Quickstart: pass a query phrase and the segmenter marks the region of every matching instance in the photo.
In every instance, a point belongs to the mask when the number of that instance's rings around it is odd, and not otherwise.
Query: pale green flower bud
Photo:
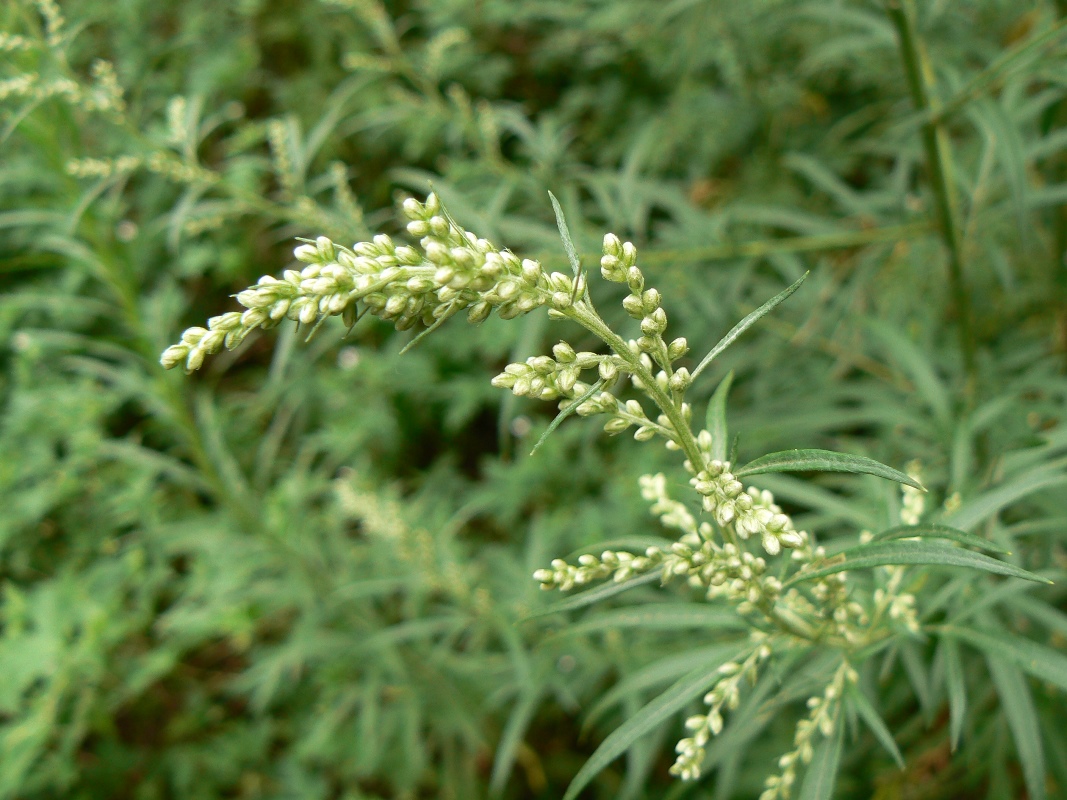
[[[685,338],[679,337],[672,341],[668,346],[668,357],[673,361],[685,355],[689,349]]]
[[[167,348],[163,353],[161,357],[160,362],[164,368],[170,369],[180,363],[186,358],[190,351],[190,346],[183,344],[175,344]]]
[[[542,273],[541,265],[536,261],[528,259],[524,259],[521,263],[521,273],[524,280],[531,285],[536,284]]]
[[[643,309],[645,314],[650,314],[660,307],[661,301],[660,293],[654,288],[650,288],[644,292],[641,298]]]
[[[576,361],[576,354],[572,347],[566,341],[561,341],[553,347],[553,353],[556,359],[561,363],[572,363]]]
[[[548,374],[555,371],[557,364],[551,357],[545,356],[530,357],[527,362],[532,369],[541,374]]]
[[[607,422],[604,426],[604,431],[610,434],[616,434],[626,430],[632,424],[625,419],[617,417]]]
[[[640,297],[634,295],[630,295],[624,298],[622,305],[628,315],[635,319],[641,319],[645,315],[643,304]]]
[[[445,237],[450,231],[450,226],[448,222],[443,216],[435,215],[428,220],[431,233],[436,236],[441,237]]]
[[[604,255],[618,257],[622,252],[622,245],[618,237],[613,233],[609,233],[604,236],[603,243],[603,251]]]
[[[416,220],[422,219],[425,215],[423,204],[414,198],[410,197],[405,199],[402,205],[403,212],[409,219]]]
[[[674,373],[670,379],[669,384],[671,389],[676,392],[684,392],[691,383],[691,378],[687,369],[681,368]]]
[[[476,324],[483,322],[490,314],[492,310],[491,304],[487,302],[480,302],[470,307],[467,317],[469,322]]]
[[[628,286],[634,295],[640,295],[644,289],[644,279],[640,270],[635,266],[630,266],[627,272],[626,278]]]

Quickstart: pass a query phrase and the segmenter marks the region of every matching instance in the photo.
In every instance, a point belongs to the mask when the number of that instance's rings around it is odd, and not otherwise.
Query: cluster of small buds
[[[66,172],[73,177],[82,178],[102,178],[114,175],[123,175],[131,173],[143,165],[143,159],[138,156],[125,155],[114,159],[103,159],[89,158],[68,160],[65,166]]]
[[[523,261],[458,227],[443,215],[438,198],[432,193],[424,204],[410,198],[404,204],[409,231],[421,237],[422,252],[413,247],[396,244],[385,234],[347,248],[338,245],[325,236],[296,248],[293,255],[306,266],[301,270],[286,270],[281,279],[265,276],[255,285],[237,295],[237,301],[248,310],[216,318],[229,326],[221,337],[213,335],[222,329],[190,328],[179,343],[167,349],[160,361],[169,369],[184,360],[188,371],[199,367],[205,354],[216,352],[223,345],[234,347],[255,327],[269,327],[286,318],[310,325],[340,314],[348,325],[356,321],[361,303],[365,310],[405,331],[420,322],[431,327],[465,308],[470,322],[482,322],[495,307],[503,318],[517,316],[551,300],[553,289],[560,283],[543,274],[537,262]]]
[[[546,591],[556,589],[567,591],[594,581],[610,577],[616,582],[622,582],[636,575],[664,566],[668,558],[665,551],[657,547],[649,547],[643,556],[623,551],[604,551],[599,557],[591,554],[579,556],[578,565],[572,565],[561,559],[554,559],[549,568],[536,570],[532,575],[540,584],[540,588]],[[677,559],[670,559],[669,568]]]
[[[651,503],[650,512],[659,517],[662,524],[666,527],[682,531],[683,534],[700,536],[700,538],[709,539],[712,533],[711,527],[708,523],[698,524],[695,518],[686,505],[670,497],[667,488],[666,477],[662,472],[654,475],[644,475],[639,478],[639,482],[642,498]]]
[[[668,322],[666,313],[661,304],[662,299],[658,289],[645,287],[645,278],[636,264],[637,250],[631,242],[622,243],[616,235],[608,234],[604,237],[601,264],[601,275],[608,281],[626,284],[631,292],[623,301],[624,310],[634,319],[640,322],[641,336],[631,343],[631,348],[645,356],[642,360],[651,372],[654,363],[659,365],[660,371],[655,377],[661,389],[671,391],[678,400],[693,381],[686,368],[672,370],[672,363],[686,354],[688,347],[685,338],[678,338],[667,344],[663,338]],[[634,386],[639,390],[644,388],[640,379],[634,377]]]
[[[553,349],[553,356],[537,356],[528,358],[525,362],[510,364],[491,382],[494,387],[510,389],[516,396],[550,400],[560,397],[572,398],[584,395],[591,387],[579,380],[581,373],[596,367],[605,386],[619,374],[618,358],[589,352],[576,352],[567,342],[560,342]],[[615,407],[614,396],[610,406]]]
[[[794,749],[779,759],[778,766],[781,772],[767,778],[764,791],[759,795],[759,800],[785,800],[790,797],[799,766],[809,764],[814,754],[814,740],[816,732],[827,738],[834,734],[840,713],[841,699],[848,683],[856,684],[859,676],[847,661],[843,661],[823,693],[809,698],[806,705],[810,710],[808,716],[797,723],[794,738]]]
[[[572,279],[557,273],[546,277],[537,261],[520,259],[509,251],[498,250],[494,245],[457,226],[444,211],[436,194],[430,194],[424,204],[411,197],[403,203],[403,210],[409,221],[407,231],[419,239],[432,270],[424,287],[434,292],[438,305],[457,304],[462,307],[470,307],[468,316],[473,323],[483,321],[495,307],[500,318],[510,319],[530,311],[546,303],[554,307],[561,304],[559,293],[565,294],[568,305],[574,288]]]
[[[902,508],[899,515],[902,525],[918,525],[925,510],[925,493],[921,490],[906,484],[902,484]],[[919,482],[921,477],[921,466],[918,461],[912,461],[906,466],[908,476]]]
[[[0,82],[0,101],[11,97],[41,101],[54,98],[65,100],[71,104],[86,111],[120,113],[125,110],[125,104],[113,65],[105,60],[96,60],[91,67],[93,81],[87,85],[69,77],[60,77],[44,81],[38,73],[22,73]]]
[[[34,44],[31,40],[24,36],[5,32],[0,32],[0,52],[14,52],[32,49]]]
[[[740,614],[751,614],[760,607],[775,602],[781,593],[782,583],[777,577],[765,574],[767,565],[765,560],[739,548],[730,542],[720,547],[712,543],[710,548],[712,552],[706,563],[694,576],[706,588],[708,599],[722,597],[733,603]]]
[[[718,672],[722,677],[704,697],[704,703],[710,706],[707,713],[688,717],[684,726],[691,732],[691,736],[681,739],[676,746],[677,757],[669,772],[684,780],[693,780],[699,778],[707,744],[711,738],[720,734],[724,726],[723,709],[736,710],[740,702],[742,681],[754,684],[757,677],[760,664],[771,656],[771,647],[758,631],[756,636],[762,640],[742,663],[731,661],[720,666]]]
[[[714,514],[717,522],[724,527],[731,525],[741,539],[745,539],[758,534],[763,547],[769,555],[777,555],[783,546],[787,548],[798,548],[804,545],[806,533],[795,531],[791,520],[774,502],[773,496],[770,492],[751,487],[747,490],[730,472],[730,463],[717,460],[712,460],[689,481],[703,498],[704,509]]]

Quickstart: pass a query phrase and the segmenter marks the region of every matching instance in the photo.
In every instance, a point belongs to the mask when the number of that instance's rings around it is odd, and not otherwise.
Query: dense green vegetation
[[[835,798],[1055,798],[1067,790],[1067,511],[1067,31],[1060,2],[988,0],[963,4],[770,0],[508,2],[503,0],[169,2],[12,0],[0,10],[0,398],[0,620],[0,798],[558,798],[602,741],[720,647],[725,632],[679,607],[708,608],[699,591],[650,583],[578,612],[532,616],[553,602],[530,576],[556,557],[665,533],[638,490],[639,475],[665,472],[678,500],[688,488],[676,454],[603,432],[597,421],[571,417],[530,457],[555,408],[492,388],[490,377],[565,338],[580,350],[604,349],[578,327],[535,314],[471,326],[457,318],[399,357],[414,335],[368,317],[351,330],[331,319],[314,334],[286,323],[210,360],[193,376],[163,372],[158,356],[187,327],[237,307],[226,296],[293,266],[294,238],[324,235],[349,245],[381,232],[405,239],[397,204],[432,187],[464,226],[551,269],[569,271],[547,191],[559,197],[578,250],[594,277],[605,231],[633,241],[695,364],[737,321],[810,270],[804,287],[725,351],[688,391],[698,417],[730,370],[729,425],[740,463],[786,448],[822,448],[866,456],[922,476],[926,521],[946,523],[1012,552],[1002,560],[1056,582],[1051,586],[968,571],[913,567],[901,574],[919,612],[919,633],[902,632],[859,669],[858,689],[888,733],[860,711],[845,719]],[[700,692],[596,776],[583,798],[755,798],[836,666],[813,654],[762,678],[710,746],[701,780],[681,782],[667,774],[686,715],[701,711]],[[909,519],[915,498],[871,474],[758,475],[797,522],[833,551]],[[619,287],[591,277],[601,313],[615,329],[637,335]]]

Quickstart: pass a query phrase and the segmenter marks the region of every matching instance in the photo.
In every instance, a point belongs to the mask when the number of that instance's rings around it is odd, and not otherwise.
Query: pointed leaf
[[[845,559],[837,563],[799,573],[785,582],[784,587],[840,572],[889,565],[915,565],[965,567],[1042,583],[1052,583],[1047,579],[1010,564],[978,553],[939,543],[931,542],[898,540],[861,545],[841,552]]]
[[[636,741],[711,688],[722,677],[718,670],[721,664],[739,657],[750,645],[746,644],[720,659],[715,659],[689,673],[649,703],[606,738],[580,770],[569,786],[562,800],[573,800],[606,766],[623,753]]]
[[[796,291],[810,273],[806,272],[803,276],[786,289],[748,315],[723,337],[704,358],[693,372],[692,376],[693,380],[722,352],[735,340],[750,327]]]
[[[562,422],[568,417],[577,411],[578,407],[592,397],[604,387],[604,381],[600,380],[594,384],[582,395],[564,409],[559,412],[539,439],[531,451],[530,456],[534,455],[541,446]]]
[[[490,783],[490,796],[498,796],[503,792],[512,769],[519,746],[532,718],[541,694],[536,691],[526,692],[514,706],[506,724],[496,751]]]
[[[710,399],[706,415],[706,422],[705,429],[712,435],[712,458],[724,462],[727,458],[727,442],[728,432],[726,416],[726,405],[727,397],[733,381],[734,374],[731,370],[722,380]]]
[[[604,630],[616,630],[630,628],[646,628],[652,630],[704,629],[709,630],[748,630],[750,626],[739,616],[727,607],[709,605],[705,603],[665,602],[661,603],[648,603],[633,607],[612,609],[581,620],[560,631],[560,635],[582,634]]]
[[[847,698],[850,704],[859,714],[878,740],[894,759],[902,771],[905,765],[902,755],[891,733],[883,720],[861,689],[849,682]]]
[[[554,194],[549,190],[550,199],[552,204],[558,227],[568,259],[572,267],[575,280],[579,277],[581,269],[580,265],[580,261],[575,248],[560,204]]]
[[[962,544],[1010,556],[1011,552],[982,537],[959,530],[948,526],[930,523],[922,523],[917,525],[907,525],[894,527],[883,531],[875,535],[872,541],[886,541],[914,537],[944,539],[952,540]]]
[[[735,477],[739,478],[751,475],[778,472],[826,471],[869,474],[895,481],[925,491],[924,487],[908,475],[869,458],[831,451],[815,449],[798,449],[772,453],[759,458],[734,471]]]
[[[673,682],[683,675],[724,655],[732,655],[736,649],[737,642],[718,644],[660,659],[630,673],[604,693],[589,710],[583,723],[584,730],[593,724],[609,709],[629,696],[633,696],[647,689]]]
[[[941,630],[944,634],[964,641],[987,654],[1014,664],[1038,679],[1052,684],[1067,692],[1067,656],[1051,648],[1022,637],[998,631],[994,634],[969,628],[953,626],[946,626]]]
[[[943,660],[948,691],[950,718],[950,738],[951,748],[953,752],[957,751],[965,715],[967,702],[965,678],[957,641],[949,637],[942,637],[941,644],[944,656]]]
[[[822,741],[815,749],[813,757],[805,772],[799,795],[799,800],[831,800],[841,757],[844,725],[839,713],[834,733]]]
[[[1016,746],[1030,800],[1046,800],[1046,767],[1036,711],[1031,693],[1026,681],[1017,667],[987,653],[986,659]]]
[[[523,619],[527,620],[556,613],[563,613],[579,609],[602,601],[633,588],[660,580],[661,576],[661,568],[655,571],[619,582],[609,581],[593,589],[586,591],[533,613]]]

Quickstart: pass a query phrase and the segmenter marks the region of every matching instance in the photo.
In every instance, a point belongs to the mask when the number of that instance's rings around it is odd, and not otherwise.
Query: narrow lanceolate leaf
[[[799,795],[799,800],[832,800],[834,787],[841,757],[844,725],[839,713],[834,733],[822,741],[815,749],[812,760],[806,769]]]
[[[944,657],[943,661],[947,686],[950,716],[950,738],[951,748],[954,753],[958,747],[966,711],[967,700],[965,678],[958,644],[953,638],[945,636],[941,640]]]
[[[748,315],[724,336],[703,359],[691,375],[694,379],[722,352],[735,340],[750,327],[796,291],[810,273],[806,273],[786,289]]]
[[[490,796],[498,796],[503,792],[512,769],[518,750],[540,698],[538,690],[527,693],[515,704],[509,717],[496,752],[490,783]]]
[[[550,200],[552,204],[558,227],[568,259],[572,267],[575,280],[577,280],[580,274],[580,261],[575,248],[560,204],[557,199],[551,191],[549,191]]]
[[[989,633],[969,628],[953,626],[946,626],[941,630],[944,635],[959,639],[994,657],[1002,659],[1017,666],[1039,680],[1046,681],[1067,692],[1067,656],[1051,648],[1025,638],[1004,632]]]
[[[614,609],[585,618],[561,631],[560,635],[584,634],[597,631],[636,628],[664,631],[686,629],[725,630],[748,630],[750,626],[742,618],[727,607],[713,606],[703,603],[670,602],[643,604],[637,607]]]
[[[1010,556],[1011,552],[980,536],[962,531],[948,526],[929,523],[922,523],[917,525],[898,526],[883,531],[875,535],[872,541],[887,541],[904,538],[916,537],[952,540],[962,544]]]
[[[722,380],[710,399],[706,415],[706,430],[712,435],[712,458],[721,461],[727,460],[727,441],[728,431],[726,417],[726,401],[732,382],[734,374],[731,370]]]
[[[739,478],[752,475],[776,472],[790,472],[821,471],[869,474],[895,481],[925,491],[922,485],[909,476],[884,464],[869,458],[831,451],[814,449],[799,449],[772,453],[759,458],[734,471],[735,477]]]
[[[944,544],[933,542],[899,540],[866,544],[843,551],[844,560],[830,565],[798,573],[783,585],[788,586],[839,572],[889,565],[917,565],[972,568],[992,573],[1044,583],[1052,583],[1047,579],[1013,565],[981,554]]]
[[[878,740],[894,759],[900,768],[904,769],[905,765],[902,755],[890,731],[877,711],[871,704],[869,700],[858,687],[850,683],[848,687],[847,699],[850,705],[864,721]]]
[[[589,729],[605,712],[625,699],[650,689],[668,684],[693,670],[703,666],[721,657],[725,658],[733,654],[738,646],[736,641],[726,642],[662,658],[630,673],[600,697],[587,713],[583,725],[583,730]]]
[[[610,581],[590,590],[556,603],[529,615],[525,620],[557,613],[564,613],[586,607],[595,603],[600,602],[628,590],[660,580],[662,567],[649,573],[618,582]]]
[[[604,387],[604,381],[600,380],[595,383],[582,395],[571,403],[556,416],[541,436],[531,451],[530,456],[534,455],[540,447],[547,439],[565,419],[577,411],[578,407],[599,392]]]
[[[1024,677],[1017,667],[987,653],[986,658],[1001,705],[1009,724],[1027,787],[1030,800],[1046,800],[1046,767],[1037,715],[1030,690]]]
[[[690,672],[641,709],[605,739],[577,774],[569,786],[562,800],[572,800],[610,763],[625,752],[632,744],[683,708],[694,699],[709,690],[721,677],[718,668],[729,660],[739,660],[745,649],[752,647],[747,644]]]

